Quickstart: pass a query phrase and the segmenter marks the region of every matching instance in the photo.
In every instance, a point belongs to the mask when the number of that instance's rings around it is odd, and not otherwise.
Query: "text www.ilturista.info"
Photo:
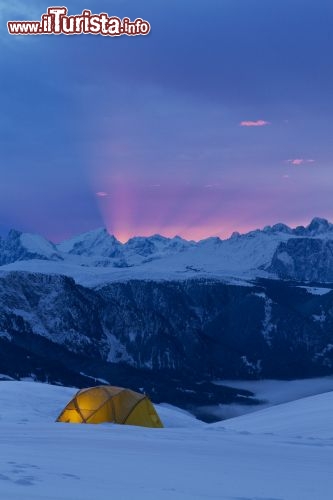
[[[68,35],[89,34],[108,36],[118,36],[125,35],[129,36],[148,35],[151,29],[150,23],[140,18],[138,18],[133,21],[126,17],[122,19],[114,16],[110,17],[106,13],[94,14],[89,10],[83,10],[81,15],[68,16],[68,9],[65,7],[49,7],[46,14],[43,14],[40,21],[8,21],[7,24],[9,34],[14,35],[48,35],[53,34],[57,35],[62,34]]]

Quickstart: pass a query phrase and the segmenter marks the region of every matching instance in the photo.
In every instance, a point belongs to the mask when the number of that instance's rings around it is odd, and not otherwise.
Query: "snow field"
[[[157,405],[157,409],[166,426],[163,430],[105,424],[96,426],[60,424],[54,422],[59,412],[76,390],[28,382],[0,382],[0,498],[6,500],[100,500],[115,498],[120,500],[133,498],[155,500],[163,499],[278,500],[331,500],[333,485],[332,463],[333,459],[333,393],[328,393],[273,407],[248,415],[209,425],[201,423],[185,412],[165,405]]]

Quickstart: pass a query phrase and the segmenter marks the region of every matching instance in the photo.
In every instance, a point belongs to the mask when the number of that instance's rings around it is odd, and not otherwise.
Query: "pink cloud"
[[[270,124],[270,122],[263,120],[258,120],[254,121],[244,121],[240,122],[240,126],[247,127],[259,127],[266,126]]]
[[[305,163],[313,163],[316,161],[312,159],[295,158],[297,159],[291,159],[287,160],[287,162],[293,165],[297,166],[301,165]]]
[[[303,159],[292,159],[287,161],[293,165],[297,165],[297,166],[302,164],[306,161]]]
[[[107,197],[108,195],[108,193],[103,191],[98,191],[97,193],[96,191],[96,196],[99,197]]]

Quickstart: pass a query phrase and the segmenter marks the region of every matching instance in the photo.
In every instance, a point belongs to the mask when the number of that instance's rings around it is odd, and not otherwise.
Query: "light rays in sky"
[[[279,222],[291,223],[290,208],[293,207],[295,225],[308,223],[314,215],[321,215],[324,201],[329,198],[327,193],[323,191],[323,201],[309,205],[308,210],[304,214],[304,197],[310,200],[316,176],[311,162],[306,170],[293,169],[288,177],[283,172],[282,167],[275,173],[262,171],[260,175],[253,176],[250,168],[247,177],[201,182],[197,179],[185,182],[182,178],[156,180],[124,170],[114,173],[108,168],[94,169],[93,192],[106,228],[120,240],[124,242],[134,236],[148,236],[159,234],[169,237],[180,236],[186,239],[198,240],[213,236],[228,237],[235,231],[242,233]],[[299,179],[302,175],[303,189],[299,190]]]
[[[105,195],[100,195],[101,191],[95,193],[102,216],[108,231],[123,242],[136,235],[147,236],[158,233],[170,237],[178,235],[188,239],[198,240],[206,237],[215,235],[226,236],[232,230],[231,226],[223,224],[218,209],[221,193],[215,192],[212,197],[212,191],[204,186],[182,185],[156,185],[140,182],[135,183],[132,179],[118,179],[114,178],[109,180],[106,191],[102,191]]]

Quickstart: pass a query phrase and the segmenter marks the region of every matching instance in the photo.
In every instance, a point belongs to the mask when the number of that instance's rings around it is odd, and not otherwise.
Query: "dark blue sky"
[[[67,2],[70,14],[78,14],[84,8],[132,19],[141,17],[151,22],[151,32],[147,37],[55,36],[14,37],[7,34],[6,21],[14,19],[39,19],[50,4],[44,1],[20,1],[0,7],[0,93],[1,107],[0,130],[0,227],[2,231],[12,227],[41,233],[54,240],[104,225],[122,239],[134,234],[178,234],[194,238],[216,234],[223,235],[281,221],[294,225],[307,223],[314,214],[333,219],[333,139],[333,5],[331,1],[285,0],[131,0]],[[266,123],[262,126],[241,126],[241,122],[254,125],[259,119]]]

